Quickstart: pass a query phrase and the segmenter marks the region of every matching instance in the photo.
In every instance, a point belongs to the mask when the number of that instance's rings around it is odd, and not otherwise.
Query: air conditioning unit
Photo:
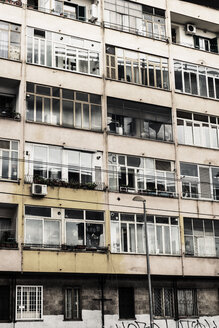
[[[98,9],[96,4],[92,4],[91,6],[90,13],[89,21],[93,23],[97,21],[98,17]]]
[[[186,28],[186,34],[189,35],[195,35],[196,33],[196,26],[193,24],[186,24],[185,30]]]
[[[31,187],[32,195],[39,196],[43,196],[47,195],[47,185],[37,184],[32,184],[32,189]]]

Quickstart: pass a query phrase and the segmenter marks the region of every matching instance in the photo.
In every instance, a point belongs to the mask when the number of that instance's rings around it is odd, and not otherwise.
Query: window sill
[[[127,135],[120,135],[120,134],[108,131],[107,132],[108,136],[109,135],[121,137],[126,137],[139,140],[148,141],[156,142],[160,142],[168,144],[174,145],[174,141],[172,140],[169,141],[156,139],[148,138],[139,137],[135,136]]]
[[[26,120],[26,123],[42,125],[44,126],[55,127],[73,130],[87,132],[92,132],[96,133],[103,134],[103,130],[96,130],[80,128],[67,126],[61,125],[42,122],[30,121],[32,120]]]
[[[20,179],[14,180],[8,179],[0,178],[0,182],[14,183],[20,184]]]
[[[68,73],[72,74],[83,75],[81,76],[91,77],[95,78],[102,79],[102,77],[99,73],[99,75],[95,75],[87,73],[80,72],[74,71],[72,71],[56,67],[54,67],[43,65],[32,63],[30,63],[26,61],[25,63],[28,65],[33,66],[40,67],[52,70],[54,71],[54,70]]]
[[[210,150],[214,150],[218,151],[219,150],[219,146],[218,148],[208,147],[197,145],[191,144],[179,143],[178,141],[178,146],[182,146],[191,147],[195,148],[194,147],[202,150],[205,149]]]
[[[40,12],[38,13],[47,14],[53,16],[67,19],[71,21],[83,23],[83,24],[86,23],[93,26],[99,26],[100,28],[101,23],[99,21],[95,21],[95,23],[93,23],[87,20],[81,20],[68,17],[67,17],[63,15],[61,15],[58,13],[53,12],[53,10],[49,10],[49,12],[33,8],[33,7],[29,5],[29,7],[27,4],[27,9],[33,11]],[[45,10],[47,10],[46,8]]]
[[[217,98],[204,97],[204,96],[197,95],[183,92],[179,90],[175,89],[175,94],[179,94],[191,97],[200,98],[205,100],[214,101],[219,101],[219,99]]]
[[[45,320],[41,319],[34,319],[36,318],[31,319],[27,318],[29,319],[16,319],[15,322],[42,322]]]
[[[79,321],[83,321],[83,319],[82,318],[74,319],[65,319],[65,318],[62,320],[67,322],[70,321],[71,323],[71,321],[75,322]]]
[[[172,42],[171,44],[174,46],[177,46],[185,48],[194,50],[199,51],[202,53],[207,53],[215,55],[218,55],[219,53],[219,52],[215,52],[203,50],[195,47],[193,46],[191,46],[187,45],[189,46],[180,43],[176,43]]]
[[[139,87],[147,88],[155,90],[162,91],[166,92],[171,93],[171,90],[169,89],[164,89],[151,86],[140,84],[135,83],[131,82],[124,81],[120,80],[113,79],[106,77],[105,76],[105,80],[110,81],[122,83]]]
[[[129,318],[121,318],[117,319],[120,321],[129,320],[136,320],[136,317],[131,317]]]
[[[215,259],[215,260],[219,258],[219,257],[216,256],[200,255],[201,256],[197,255],[185,254],[186,259],[187,257],[191,258],[202,259]]]
[[[21,65],[22,61],[21,60],[17,60],[11,59],[10,58],[0,57],[0,60],[12,61],[13,62],[20,63]]]
[[[160,41],[164,43],[168,43],[168,38],[167,36],[164,38],[163,39],[161,38],[152,37],[140,34],[136,31],[136,32],[129,31],[125,31],[122,29],[122,25],[120,28],[119,24],[117,28],[117,26],[114,27],[109,25],[112,24],[104,21],[103,23],[103,27],[107,29],[113,30],[124,33],[134,35],[138,37],[142,37],[148,39],[156,41]],[[106,25],[109,24],[108,26]]]

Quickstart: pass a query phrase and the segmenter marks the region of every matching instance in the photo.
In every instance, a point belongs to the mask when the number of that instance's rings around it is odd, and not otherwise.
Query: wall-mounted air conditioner
[[[196,26],[193,24],[186,24],[185,28],[187,36],[188,35],[195,35],[196,33]]]
[[[37,184],[32,184],[31,190],[32,194],[32,195],[37,196],[43,196],[47,195],[47,185]]]
[[[93,23],[97,21],[98,17],[98,9],[96,4],[92,4],[90,10],[89,17],[89,21]]]

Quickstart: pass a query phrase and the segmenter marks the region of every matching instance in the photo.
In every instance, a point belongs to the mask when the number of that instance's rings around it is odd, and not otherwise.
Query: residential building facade
[[[153,314],[156,327],[216,328],[219,324],[219,113],[219,13],[217,4],[200,1],[168,0],[99,0],[78,0],[72,1],[50,0],[0,0],[0,281],[0,328],[68,327],[87,328],[144,328],[149,326],[149,299],[147,275],[143,205],[132,200],[137,194],[146,200],[149,252],[151,270]]]

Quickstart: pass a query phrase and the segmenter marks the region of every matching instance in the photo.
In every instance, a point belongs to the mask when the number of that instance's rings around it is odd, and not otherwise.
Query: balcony
[[[123,4],[119,3],[117,5],[117,1],[113,0],[105,0],[104,5],[105,5],[104,16],[104,27],[111,28],[117,30],[142,36],[154,39],[166,41],[165,22],[165,11],[161,9],[127,1],[123,1]]]
[[[29,9],[33,9],[42,12],[51,14],[65,18],[67,18],[84,22],[96,23],[98,19],[98,8],[96,4],[92,4],[91,1],[86,1],[82,4],[80,0],[72,1],[70,0],[67,2],[56,0],[55,1],[51,3],[47,1],[43,0],[28,0],[27,3],[27,8]]]
[[[216,24],[211,23],[204,21],[199,20],[192,17],[186,16],[181,15],[176,13],[172,13],[171,16],[172,38],[172,43],[195,49],[218,54],[218,36],[217,32],[218,28]]]
[[[170,142],[174,139],[172,138],[171,109],[169,108],[163,107],[140,103],[122,100],[114,98],[108,98],[107,107],[108,105],[108,131],[113,134],[154,140],[163,141],[168,141]]]

